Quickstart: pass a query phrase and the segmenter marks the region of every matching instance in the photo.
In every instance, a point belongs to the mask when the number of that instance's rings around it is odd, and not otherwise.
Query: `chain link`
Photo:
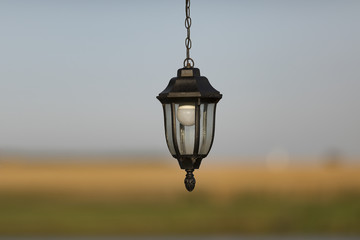
[[[190,50],[192,46],[192,42],[190,38],[190,28],[192,24],[192,21],[190,17],[190,0],[186,0],[185,9],[186,16],[185,21],[185,27],[187,30],[187,36],[185,40],[186,52],[186,57],[184,61],[184,67],[188,68],[192,68],[194,66],[194,62],[192,58],[190,56]]]

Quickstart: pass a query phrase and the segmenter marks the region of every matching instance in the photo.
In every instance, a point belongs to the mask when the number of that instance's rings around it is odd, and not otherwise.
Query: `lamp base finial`
[[[187,173],[185,178],[184,181],[186,189],[190,192],[195,188],[196,181],[194,177],[193,171],[195,170],[192,169],[186,169],[186,171]]]

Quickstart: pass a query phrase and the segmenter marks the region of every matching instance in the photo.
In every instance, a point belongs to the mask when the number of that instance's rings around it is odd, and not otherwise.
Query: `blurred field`
[[[115,159],[100,161],[76,161],[57,159],[45,162],[19,158],[4,158],[0,159],[0,235],[105,235],[134,234],[138,235],[195,234],[353,234],[360,234],[360,166],[352,165],[320,166],[294,166],[278,169],[259,166],[228,164],[221,167],[205,163],[195,174],[197,185],[193,193],[187,193],[182,182],[186,173],[177,166],[176,160],[172,159],[166,163],[149,158],[146,162],[135,159],[120,162]]]

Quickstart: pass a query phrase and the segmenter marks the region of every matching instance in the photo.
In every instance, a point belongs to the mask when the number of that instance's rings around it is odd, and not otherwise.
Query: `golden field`
[[[183,183],[185,172],[178,167],[175,159],[169,159],[172,164],[154,159],[120,159],[121,161],[112,158],[98,159],[94,161],[72,161],[67,158],[64,162],[59,159],[52,162],[27,160],[23,158],[15,158],[11,159],[4,159],[0,164],[0,192],[15,192],[58,193],[76,195],[85,195],[93,197],[103,197],[108,196],[120,198],[129,198],[141,196],[151,197],[152,194],[162,194],[163,197],[170,198],[177,194],[183,194],[185,190]],[[319,165],[295,166],[277,169],[270,168],[265,165],[242,165],[233,163],[222,166],[204,163],[199,170],[194,171],[197,180],[197,184],[193,194],[199,191],[218,199],[227,198],[245,192],[270,192],[290,194],[310,194],[315,193],[334,194],[345,191],[360,191],[360,166],[352,165],[329,167]]]
[[[52,159],[40,158],[2,157],[0,161],[0,234],[10,235],[43,234],[51,235],[72,234],[98,235],[137,234],[180,234],[185,226],[190,234],[198,234],[289,233],[327,233],[355,234],[360,233],[360,165],[303,165],[274,168],[259,164],[255,165],[234,163],[227,163],[222,166],[204,163],[199,170],[194,171],[197,182],[195,189],[191,194],[187,192],[183,183],[185,172],[179,169],[175,159],[161,161],[157,159],[79,158],[74,159],[57,157]]]

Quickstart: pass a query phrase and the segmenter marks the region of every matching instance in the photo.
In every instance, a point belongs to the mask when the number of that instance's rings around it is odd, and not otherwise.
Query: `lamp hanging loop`
[[[185,19],[185,27],[187,30],[187,36],[185,40],[186,53],[186,57],[184,61],[184,67],[186,68],[190,68],[194,67],[194,62],[192,58],[190,56],[190,50],[192,46],[192,42],[190,36],[190,28],[192,24],[192,21],[190,15],[190,0],[186,0],[185,7],[186,18]]]
[[[185,68],[193,68],[194,66],[194,62],[192,58],[187,58],[185,59],[183,64]]]

